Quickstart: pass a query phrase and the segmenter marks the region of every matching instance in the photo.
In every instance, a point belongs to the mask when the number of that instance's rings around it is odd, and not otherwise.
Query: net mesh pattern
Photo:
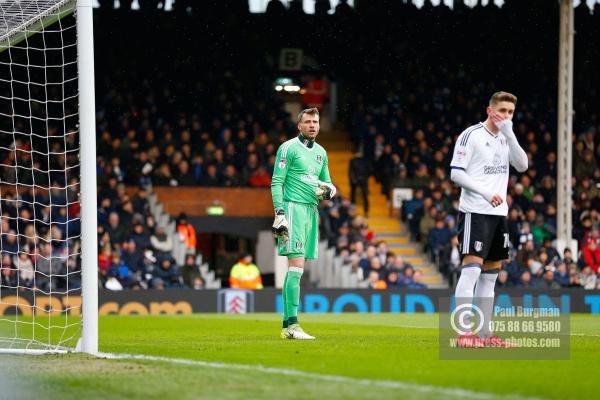
[[[76,18],[74,14],[64,15],[66,1],[0,1],[0,144],[0,348],[51,349],[72,348],[80,333],[81,285],[79,175],[78,87]]]

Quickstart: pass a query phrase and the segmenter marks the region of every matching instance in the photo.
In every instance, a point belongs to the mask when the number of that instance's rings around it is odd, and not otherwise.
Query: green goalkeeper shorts
[[[289,258],[302,257],[309,259],[318,259],[318,243],[319,237],[318,214],[317,206],[309,204],[289,202],[284,202],[284,211],[286,219],[288,223],[288,240],[278,239],[278,254]]]

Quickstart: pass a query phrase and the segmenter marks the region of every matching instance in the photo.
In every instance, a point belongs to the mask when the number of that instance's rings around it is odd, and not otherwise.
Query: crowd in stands
[[[143,188],[137,189],[135,194],[128,194],[124,184],[117,182],[117,178],[113,176],[99,194],[98,224],[99,274],[101,284],[109,290],[136,289],[194,288],[202,290],[204,283],[196,258],[196,230],[188,221],[185,214],[178,215],[175,232],[168,232],[164,226],[158,225],[150,212],[147,191]],[[185,244],[186,252],[184,264],[178,265],[173,255],[174,241],[180,241]]]
[[[351,162],[350,173],[354,186],[359,190],[370,174],[382,184],[382,192],[389,196],[393,188],[412,188],[414,196],[403,203],[401,219],[408,225],[412,240],[420,241],[432,259],[453,283],[460,264],[460,255],[456,216],[460,191],[449,179],[449,167],[456,138],[466,128],[486,119],[485,108],[492,93],[498,90],[498,85],[488,80],[476,81],[467,76],[447,73],[445,65],[420,70],[409,56],[407,69],[414,71],[409,82],[394,76],[385,76],[379,83],[385,90],[379,98],[370,100],[360,95],[356,101],[350,126],[351,135],[359,152]],[[521,175],[511,168],[508,195],[511,256],[498,280],[499,287],[600,289],[599,261],[600,257],[600,151],[598,110],[589,105],[598,101],[597,91],[581,90],[575,108],[572,173],[573,221],[572,237],[578,241],[578,248],[567,249],[560,255],[553,246],[557,226],[557,148],[555,92],[533,96],[525,91],[518,103],[514,119],[514,130],[529,159],[529,169]],[[600,61],[598,48],[582,49],[588,59]],[[583,88],[587,83],[579,76],[574,86]]]
[[[578,39],[589,42],[576,52],[573,188],[573,235],[580,245],[559,255],[552,245],[556,228],[556,64],[552,35],[558,27],[551,11],[538,20],[538,30],[527,26],[527,13],[544,2],[510,1],[499,10],[495,6],[468,8],[455,4],[455,10],[428,5],[420,10],[405,2],[377,2],[355,10],[342,8],[339,14],[308,16],[274,8],[266,15],[250,15],[247,11],[231,12],[222,1],[209,3],[222,14],[195,13],[155,18],[161,29],[147,29],[148,19],[132,14],[99,15],[99,22],[111,21],[111,28],[96,31],[97,144],[99,265],[102,285],[111,288],[203,287],[189,225],[182,217],[175,236],[157,225],[150,213],[144,189],[128,195],[125,186],[166,185],[172,186],[269,187],[276,150],[296,129],[281,101],[274,99],[272,87],[280,47],[298,47],[321,64],[320,68],[306,67],[344,83],[338,103],[344,105],[340,110],[358,154],[351,164],[353,186],[366,194],[366,178],[373,173],[387,196],[394,187],[414,188],[414,197],[403,204],[402,215],[413,239],[420,242],[451,280],[460,262],[456,221],[459,190],[449,179],[449,164],[455,139],[464,128],[485,119],[484,108],[491,93],[502,88],[519,96],[514,129],[531,162],[526,174],[511,173],[508,202],[512,256],[498,280],[500,286],[595,288],[600,264],[600,143],[597,138],[600,125],[597,114],[599,75],[594,73],[600,59],[597,37],[599,14],[577,9]],[[75,285],[78,266],[78,203],[64,177],[49,171],[39,176],[21,177],[19,182],[57,182],[64,190],[46,197],[23,190],[18,196],[2,193],[2,282],[26,284],[34,276],[30,264],[60,272],[65,277],[43,283],[45,288],[64,286],[67,275]],[[421,287],[420,273],[378,241],[354,207],[354,189],[350,198],[339,197],[321,206],[321,233],[369,287]],[[472,36],[471,31],[491,38],[499,33],[490,18],[504,19],[509,26],[502,33],[506,39],[493,49],[494,58],[482,60],[481,54],[490,54],[489,43]],[[185,240],[190,249],[184,265],[177,265],[170,254],[173,240]],[[58,150],[74,155],[75,135],[66,135]],[[2,164],[13,165],[18,152],[2,148]],[[524,34],[538,47],[518,47]],[[490,64],[501,75],[490,78]],[[544,64],[543,72],[526,66]],[[306,28],[287,23],[293,18]],[[14,182],[14,178],[2,176],[3,182]],[[17,171],[3,166],[3,174]],[[14,274],[20,264],[24,275]],[[40,245],[31,242],[36,232]],[[379,30],[368,29],[376,21]],[[56,166],[65,166],[58,156]]]
[[[177,265],[172,253],[174,239],[189,243],[195,236],[194,227],[186,221],[185,215],[180,216],[177,223],[177,233],[168,234],[163,226],[158,226],[149,212],[147,192],[142,188],[133,196],[128,195],[124,185],[111,178],[110,184],[99,192],[98,223],[98,261],[99,285],[110,290],[183,287],[201,289],[205,286],[197,262],[195,247],[189,249],[184,265]],[[41,195],[38,188],[19,186],[18,193],[3,193],[0,242],[1,246],[1,283],[3,287],[35,288],[46,293],[63,293],[81,288],[81,254],[79,201],[76,196],[60,197],[60,191],[54,191],[51,205],[49,196]],[[35,189],[36,197],[31,196]]]
[[[357,214],[356,205],[350,202],[349,198],[339,195],[328,201],[322,201],[319,207],[319,218],[320,238],[328,240],[328,245],[336,248],[336,256],[341,258],[342,264],[351,266],[351,271],[357,275],[360,286],[375,289],[398,288],[422,288],[426,287],[421,278],[422,273],[403,259],[401,255],[389,250],[384,240],[378,240],[375,233],[369,229],[367,222],[363,216]]]

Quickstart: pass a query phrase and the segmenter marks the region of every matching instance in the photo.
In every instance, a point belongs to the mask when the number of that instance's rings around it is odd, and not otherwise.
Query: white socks
[[[474,291],[479,277],[481,274],[481,265],[476,263],[463,265],[461,272],[460,277],[455,290],[455,306],[457,310],[461,310],[463,305],[469,305],[469,310],[473,302]],[[466,314],[461,325],[462,330],[467,330],[469,325],[471,324],[471,317]]]
[[[476,304],[482,311],[484,315],[484,323],[483,327],[479,333],[479,337],[486,338],[492,336],[492,332],[490,328],[490,322],[492,321],[494,300],[495,291],[494,290],[497,277],[498,277],[499,269],[493,269],[491,270],[483,271],[478,279],[475,291]]]
[[[467,264],[462,267],[461,274],[455,290],[455,298],[470,299],[472,303],[476,284],[481,273],[481,265],[476,263],[470,263],[472,264]]]
[[[480,337],[485,338],[492,336],[492,332],[490,328],[490,323],[492,319],[495,292],[494,292],[496,280],[500,269],[494,269],[482,272],[480,264],[472,263],[463,266],[460,277],[455,290],[456,306],[457,307],[463,304],[473,304],[473,296],[476,299],[475,304],[483,312],[484,320],[483,327],[478,333]],[[465,320],[467,323],[471,321]]]

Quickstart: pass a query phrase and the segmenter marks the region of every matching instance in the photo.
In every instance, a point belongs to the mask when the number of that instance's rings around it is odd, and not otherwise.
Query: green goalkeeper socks
[[[303,268],[293,267],[289,267],[284,283],[283,289],[284,311],[284,327],[289,324],[291,320],[297,323],[297,314],[300,297],[300,280],[303,272]]]
[[[287,292],[286,290],[288,278],[288,274],[286,272],[286,274],[282,288],[283,308],[283,323],[282,327],[287,329],[288,325],[288,321],[287,304]]]

